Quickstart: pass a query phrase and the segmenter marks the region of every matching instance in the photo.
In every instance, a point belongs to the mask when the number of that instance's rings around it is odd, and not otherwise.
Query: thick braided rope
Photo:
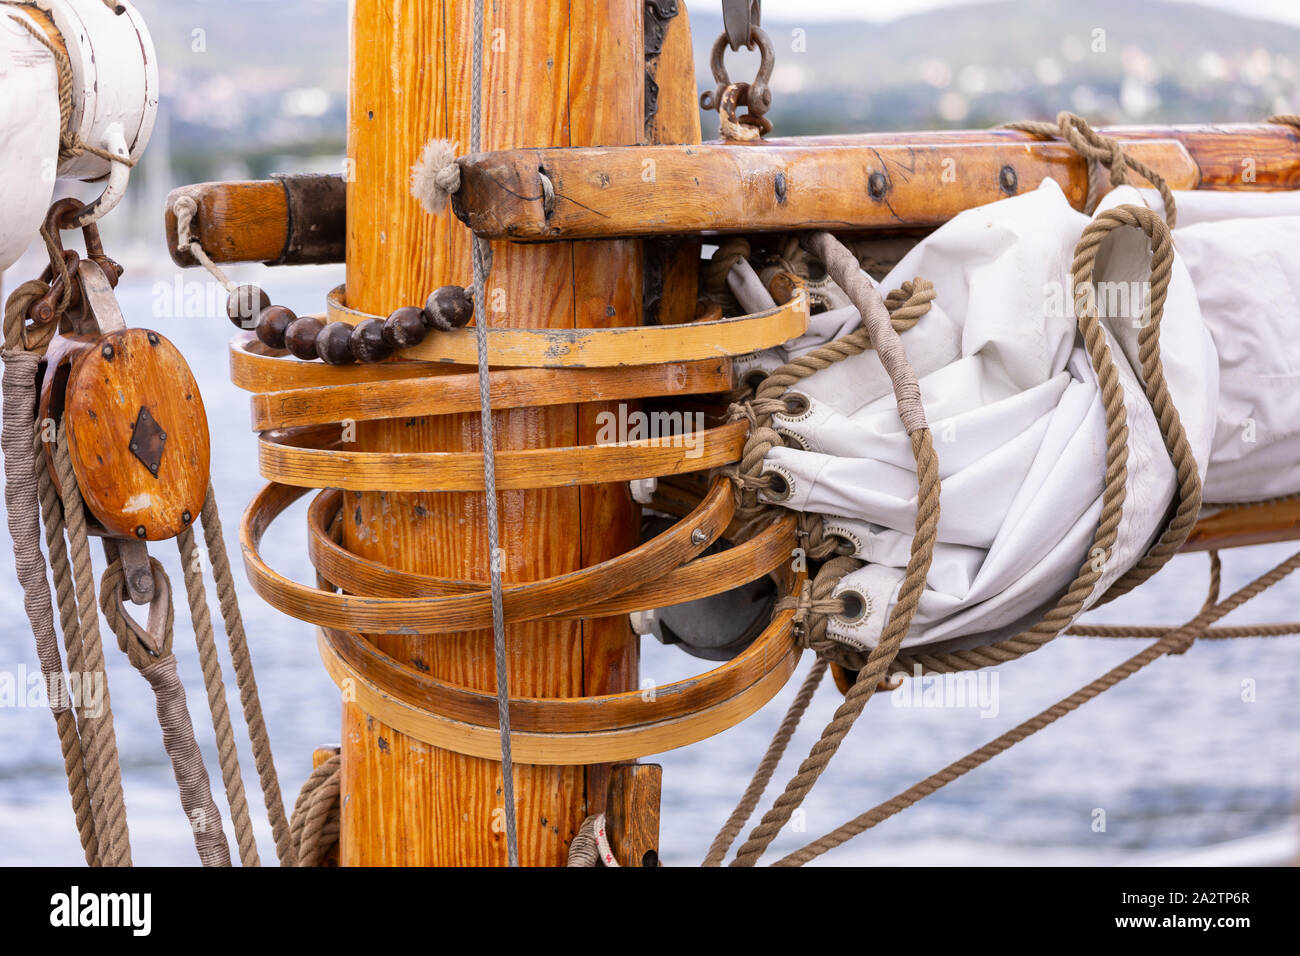
[[[827,271],[858,309],[884,367],[891,378],[902,422],[909,433],[918,476],[918,503],[914,536],[905,574],[894,606],[881,635],[842,704],[795,775],[736,854],[731,866],[753,866],[812,788],[887,673],[917,610],[933,555],[940,510],[940,479],[931,434],[926,424],[918,384],[885,305],[851,253],[826,232],[808,235],[804,245],[825,264]]]
[[[570,846],[566,861],[566,867],[587,868],[619,866],[609,841],[605,813],[590,815],[584,819]]]
[[[938,523],[940,486],[937,461],[929,430],[924,428],[912,434],[913,451],[917,459],[919,491],[916,527],[911,554],[897,600],[879,641],[864,663],[854,684],[793,778],[738,851],[732,866],[752,866],[784,826],[825,769],[870,699],[887,675],[918,606],[932,558]]]
[[[759,385],[752,400],[736,406],[731,414],[750,418],[751,428],[734,475],[737,491],[737,515],[740,520],[752,520],[767,508],[758,498],[758,491],[770,488],[770,477],[763,474],[763,461],[770,450],[783,444],[782,436],[771,425],[773,413],[784,409],[783,397],[796,383],[844,359],[873,349],[871,335],[865,323],[842,337],[795,358],[768,374]],[[889,292],[884,301],[895,333],[909,330],[929,311],[936,294],[933,283],[918,277]],[[801,519],[801,527],[810,542],[809,556],[820,559],[834,553],[839,543],[826,540],[819,514]]]
[[[799,619],[805,622],[799,634],[799,642],[814,651],[818,656],[834,662],[850,670],[857,670],[866,660],[867,655],[826,634],[831,615],[844,612],[843,600],[833,594],[842,577],[863,566],[863,562],[850,556],[839,556],[823,564],[811,582],[807,583],[804,594],[784,600],[783,606],[793,606],[799,611]]]
[[[6,349],[31,352],[38,356],[42,356],[55,331],[57,321],[38,327],[26,326],[26,319],[30,306],[49,292],[49,284],[39,279],[32,279],[17,286],[6,301],[3,322],[3,334]]]
[[[338,842],[340,825],[341,757],[335,754],[314,769],[303,784],[293,809],[289,827],[293,851],[294,866],[311,867],[321,866]]]
[[[807,708],[824,677],[828,664],[826,659],[817,657],[803,683],[793,699],[770,744],[737,805],[714,839],[702,864],[706,867],[718,867],[757,806]]]
[[[729,304],[733,298],[727,283],[727,277],[734,266],[751,255],[751,246],[746,238],[739,236],[731,236],[721,240],[708,263],[701,267],[701,286],[703,294],[713,301]]]
[[[74,583],[69,560],[62,513],[62,504],[51,477],[43,442],[38,431],[33,437],[33,455],[36,467],[40,505],[51,572],[55,585],[55,598],[59,610],[60,626],[67,654],[67,668],[70,673],[84,674],[84,664]],[[76,756],[65,755],[65,768],[73,798],[77,828],[89,865],[102,865],[86,775],[79,716],[74,708],[72,712],[77,730]]]
[[[77,613],[76,627],[81,649],[80,671],[83,679],[96,679],[102,682],[102,713],[94,716],[81,707],[78,719],[96,832],[99,842],[101,864],[108,866],[131,866],[131,856],[128,827],[105,663],[100,635],[95,587],[83,502],[72,466],[64,428],[60,426],[57,437],[55,464],[60,486],[63,520],[68,542],[72,577],[75,582]]]
[[[24,609],[32,628],[39,662],[60,745],[69,793],[88,865],[96,865],[98,853],[85,776],[81,743],[65,680],[62,657],[54,627],[52,598],[46,573],[47,565],[40,546],[40,527],[36,455],[44,455],[38,444],[33,442],[32,411],[36,404],[35,379],[40,358],[33,352],[6,347],[3,353],[3,434],[0,438],[5,462],[5,495],[9,530],[13,541],[16,573],[23,590]]]
[[[231,724],[224,683],[204,586],[201,562],[191,526],[176,536],[198,652],[217,745],[219,762],[242,866],[261,866],[239,763],[235,734]]]
[[[12,17],[20,24],[49,52],[55,61],[58,78],[60,118],[60,159],[65,159],[88,153],[103,159],[130,167],[135,166],[135,161],[126,156],[122,156],[84,142],[76,130],[72,129],[73,93],[74,80],[69,58],[40,30],[23,17]]]
[[[144,646],[128,626],[120,598],[124,589],[124,576],[120,559],[107,566],[100,583],[100,607],[123,652],[149,684],[155,695],[156,711],[165,749],[171,761],[182,808],[190,824],[197,853],[203,866],[230,867],[231,861],[219,810],[212,798],[209,779],[195,735],[173,650],[174,630],[174,612],[168,591],[157,656]],[[156,579],[165,575],[160,564],[151,560]]]
[[[1159,345],[1159,328],[1171,276],[1174,253],[1170,230],[1156,213],[1144,207],[1127,204],[1107,212],[1085,230],[1076,248],[1072,271],[1075,276],[1075,287],[1092,282],[1097,252],[1106,236],[1114,229],[1128,227],[1141,229],[1150,241],[1152,253],[1150,276],[1150,319],[1139,331],[1139,360],[1144,391],[1158,422],[1162,438],[1176,470],[1178,486],[1178,505],[1175,515],[1154,547],[1133,567],[1111,586],[1101,601],[1105,602],[1127,593],[1157,572],[1183,545],[1199,517],[1202,497],[1198,466],[1165,379]]]
[[[1101,519],[1091,547],[1074,581],[1056,605],[1039,622],[1020,634],[983,647],[951,652],[899,654],[899,664],[904,671],[953,672],[1010,662],[1041,647],[1070,625],[1082,610],[1105,569],[1116,539],[1126,491],[1128,426],[1122,390],[1096,306],[1095,296],[1085,298],[1077,319],[1091,363],[1096,371],[1107,419],[1107,455]],[[1152,238],[1152,276],[1149,320],[1138,335],[1144,388],[1177,471],[1179,502],[1175,516],[1154,548],[1107,591],[1106,599],[1119,595],[1154,574],[1182,546],[1199,512],[1201,496],[1199,476],[1186,437],[1166,385],[1157,345],[1173,252],[1167,227],[1157,214],[1143,207],[1127,205],[1108,210],[1087,227],[1077,246],[1072,271],[1075,290],[1091,284],[1099,240],[1115,228],[1138,227]]]
[[[204,538],[216,588],[220,612],[228,639],[228,643],[253,757],[276,847],[277,857],[281,866],[296,866],[296,850],[290,835],[290,830],[255,677],[252,660],[213,488],[209,485],[201,515]]]
[[[776,866],[799,866],[873,827],[976,768],[1106,691],[1164,655],[1182,653],[1205,632],[1207,626],[1276,584],[1300,566],[1300,551],[1221,602],[1206,607],[1182,627],[1172,628],[1156,642],[1054,705],[913,786],[776,862]]]
[[[1167,222],[1171,230],[1176,224],[1176,202],[1172,191],[1164,177],[1144,163],[1129,155],[1117,139],[1101,135],[1082,118],[1069,112],[1061,112],[1054,123],[1038,121],[1017,122],[1004,124],[1002,128],[1011,129],[1046,138],[1062,138],[1090,164],[1096,161],[1109,171],[1111,186],[1116,187],[1130,182],[1129,171],[1135,172],[1154,186],[1160,194],[1164,203]],[[1084,211],[1091,215],[1095,210],[1102,195],[1098,178],[1090,170],[1088,178],[1088,197]]]

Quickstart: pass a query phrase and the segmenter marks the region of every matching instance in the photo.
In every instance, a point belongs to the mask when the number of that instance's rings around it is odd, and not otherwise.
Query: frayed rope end
[[[460,185],[460,168],[457,162],[457,144],[447,139],[434,139],[425,144],[420,160],[411,168],[411,193],[430,214],[437,215],[445,209],[450,196],[458,190]]]

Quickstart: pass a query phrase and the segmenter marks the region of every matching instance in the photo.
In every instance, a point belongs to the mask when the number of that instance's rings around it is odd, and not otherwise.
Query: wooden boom
[[[937,226],[964,210],[1037,187],[1045,179],[1055,179],[1075,208],[1083,208],[1088,186],[1086,163],[1069,145],[1007,130],[992,130],[777,139],[751,145],[712,143],[695,146],[596,147],[581,149],[521,149],[481,153],[462,162],[461,189],[453,196],[457,215],[474,230],[490,237],[523,241],[825,229],[840,232]],[[1290,127],[1266,124],[1224,126],[1102,129],[1126,144],[1127,151],[1163,175],[1174,189],[1279,190],[1300,185],[1300,140]]]

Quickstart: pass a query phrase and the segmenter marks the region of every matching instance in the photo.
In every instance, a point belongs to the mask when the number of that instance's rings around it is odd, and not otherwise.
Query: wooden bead
[[[425,336],[427,330],[423,310],[418,307],[407,306],[397,309],[383,322],[383,340],[394,349],[406,348],[419,344]]]
[[[316,349],[316,339],[326,324],[316,317],[308,316],[298,318],[287,327],[285,335],[285,347],[296,357],[303,360],[312,360],[318,357]]]
[[[272,305],[268,295],[256,285],[241,285],[230,293],[227,305],[227,314],[234,325],[241,330],[252,330],[260,313]]]
[[[284,306],[271,306],[261,312],[257,320],[256,334],[259,340],[269,347],[275,349],[285,349],[285,335],[288,328],[298,318],[294,312]]]
[[[465,326],[473,315],[473,302],[468,290],[462,287],[450,285],[438,288],[429,296],[424,309],[424,320],[429,327],[444,331]]]
[[[384,340],[385,321],[375,318],[371,318],[358,323],[352,330],[350,337],[350,349],[356,360],[365,363],[375,363],[383,361],[391,355],[392,347]]]
[[[326,363],[332,365],[345,365],[356,361],[351,348],[352,327],[345,323],[333,322],[325,325],[316,338],[316,353]]]

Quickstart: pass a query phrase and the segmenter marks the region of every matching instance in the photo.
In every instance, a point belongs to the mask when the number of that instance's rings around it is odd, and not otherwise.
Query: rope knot
[[[411,169],[411,193],[430,214],[437,215],[444,210],[452,194],[459,190],[461,183],[461,172],[457,157],[457,143],[446,139],[434,139],[425,144],[420,158]]]

